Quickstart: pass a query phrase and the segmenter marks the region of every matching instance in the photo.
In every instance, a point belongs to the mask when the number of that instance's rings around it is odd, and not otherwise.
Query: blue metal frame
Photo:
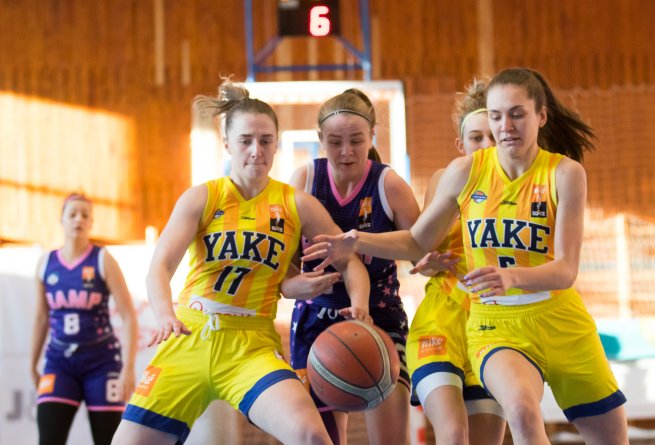
[[[255,54],[253,34],[254,30],[252,16],[253,7],[252,0],[244,0],[244,6],[246,41],[247,75],[246,81],[254,82],[257,73],[268,73],[284,71],[341,71],[362,70],[365,81],[371,81],[371,43],[368,0],[359,0],[360,19],[363,37],[363,51],[358,50],[352,43],[340,36],[337,36],[338,41],[360,62],[352,64],[329,64],[307,65],[262,65],[263,61],[271,55],[282,39],[279,35],[268,41],[260,51]]]

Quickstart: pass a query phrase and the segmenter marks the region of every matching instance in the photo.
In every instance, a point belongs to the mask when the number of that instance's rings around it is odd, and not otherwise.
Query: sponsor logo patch
[[[135,389],[134,392],[145,397],[149,396],[150,393],[156,381],[162,370],[161,368],[156,367],[152,366],[148,366],[145,370],[139,383]]]
[[[547,218],[547,201],[548,191],[546,185],[534,185],[533,187],[531,201],[531,217],[536,218]]]
[[[270,205],[270,230],[275,233],[284,234],[284,226],[285,222],[284,215],[284,208],[280,205]]]
[[[444,336],[423,336],[419,338],[419,345],[418,358],[420,359],[428,356],[439,355],[445,355],[447,352],[447,338]]]
[[[93,285],[94,280],[95,276],[95,268],[92,266],[84,266],[82,269],[82,278],[84,287],[92,287]]]
[[[46,283],[52,286],[53,286],[58,283],[59,278],[57,273],[51,273],[46,279]]]
[[[368,196],[360,200],[360,206],[358,218],[358,229],[361,230],[373,227],[372,226],[372,197]]]
[[[487,199],[487,195],[482,191],[481,190],[477,190],[471,195],[471,199],[476,203],[480,203],[486,200]]]
[[[54,391],[55,380],[56,376],[55,374],[45,374],[40,377],[38,388],[38,394],[40,395],[50,393]]]

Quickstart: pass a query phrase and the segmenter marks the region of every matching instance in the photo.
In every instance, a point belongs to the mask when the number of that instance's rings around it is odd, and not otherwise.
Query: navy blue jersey
[[[102,275],[105,269],[101,267],[101,248],[92,244],[87,251],[73,264],[69,264],[61,255],[60,250],[50,251],[42,277],[47,301],[50,309],[49,313],[51,341],[58,342],[88,344],[107,338],[113,334],[109,318],[108,302],[109,298],[109,290]]]
[[[386,165],[369,160],[363,178],[353,191],[346,197],[340,197],[331,175],[328,160],[324,158],[313,160],[313,180],[309,174],[307,179],[311,181],[311,194],[321,202],[337,225],[345,232],[353,229],[374,233],[381,233],[396,230],[392,217],[392,212],[384,194],[384,176],[389,169]],[[388,303],[398,304],[399,300],[399,282],[397,278],[395,261],[365,256],[361,259],[366,266],[370,279],[370,306],[384,307]],[[339,281],[333,287],[332,293],[318,296],[312,300],[325,307],[339,308],[351,306],[343,281]],[[315,260],[303,264],[303,271],[311,271],[321,261]]]

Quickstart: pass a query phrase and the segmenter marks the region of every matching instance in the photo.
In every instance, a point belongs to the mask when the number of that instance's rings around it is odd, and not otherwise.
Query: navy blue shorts
[[[292,368],[297,371],[302,381],[306,382],[305,373],[310,348],[317,336],[330,326],[346,319],[338,314],[339,309],[323,307],[315,303],[308,303],[302,300],[296,300],[292,314],[290,338],[291,364]],[[408,319],[401,302],[394,304],[385,303],[383,309],[375,305],[368,310],[375,324],[388,334],[393,341],[399,354],[400,364],[400,373],[399,382],[409,389],[410,383],[406,361],[405,349],[408,332]],[[322,407],[326,406],[312,393],[317,406]]]
[[[39,382],[37,404],[49,402],[62,403],[78,407],[83,400],[89,411],[124,411],[124,402],[118,391],[118,379],[122,366],[120,345],[117,339],[112,337],[97,344],[77,347],[61,345],[51,341],[48,345],[45,355],[46,359],[44,371]]]

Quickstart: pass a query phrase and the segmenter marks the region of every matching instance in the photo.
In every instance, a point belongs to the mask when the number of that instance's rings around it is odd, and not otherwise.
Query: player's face
[[[546,123],[546,111],[544,106],[541,110],[535,110],[535,101],[529,98],[524,87],[510,84],[493,86],[487,93],[487,105],[490,128],[500,151],[504,151],[511,157],[520,156],[537,149],[537,138],[539,129]]]
[[[330,117],[322,124],[319,136],[323,148],[332,167],[339,176],[359,178],[364,172],[369,150],[372,146],[373,132],[368,121],[361,116],[349,113],[340,113]]]
[[[76,199],[66,203],[62,213],[62,224],[64,231],[64,236],[67,238],[73,238],[88,237],[91,229],[93,220],[92,215],[92,207],[90,202],[83,200]]]
[[[458,148],[462,154],[469,155],[482,148],[493,146],[496,143],[494,137],[489,127],[489,123],[487,113],[483,112],[479,112],[479,113],[469,116],[466,120],[461,138],[458,138]]]
[[[232,155],[232,169],[234,174],[248,178],[256,178],[267,176],[272,166],[277,147],[277,131],[273,120],[268,114],[238,113],[232,117],[232,123],[227,135],[225,143],[226,150]]]

